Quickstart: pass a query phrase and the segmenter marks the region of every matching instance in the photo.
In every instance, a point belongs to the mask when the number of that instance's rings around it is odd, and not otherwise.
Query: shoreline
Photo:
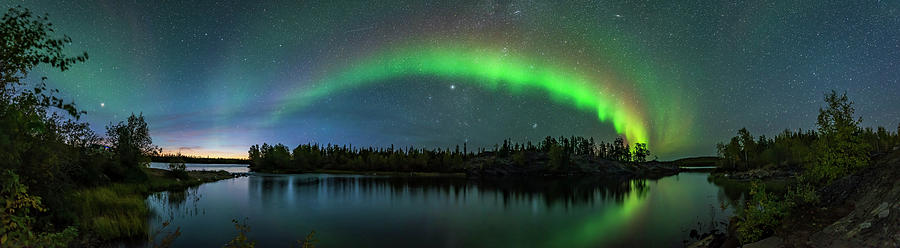
[[[167,170],[151,168],[142,168],[148,178],[145,182],[113,183],[101,186],[80,189],[71,193],[68,199],[71,210],[76,212],[78,220],[75,225],[84,232],[80,235],[76,242],[79,246],[88,247],[98,247],[115,246],[123,242],[127,242],[138,239],[145,239],[150,232],[149,225],[150,210],[145,201],[150,195],[161,192],[184,190],[204,184],[234,178],[238,176],[225,171],[187,171],[187,175],[194,180],[182,180],[169,175]]]
[[[442,177],[491,178],[524,177],[556,177],[579,176],[624,177],[659,178],[672,175],[676,175],[681,172],[687,172],[693,170],[682,168],[674,162],[663,162],[653,161],[627,164],[614,161],[602,160],[577,160],[572,166],[559,170],[551,170],[544,164],[537,163],[524,166],[518,166],[511,164],[506,164],[487,166],[477,163],[470,164],[464,171],[450,172],[392,171],[363,171],[332,169],[305,170],[297,169],[278,169],[260,170],[249,167],[251,173],[284,174],[344,174],[367,175]]]

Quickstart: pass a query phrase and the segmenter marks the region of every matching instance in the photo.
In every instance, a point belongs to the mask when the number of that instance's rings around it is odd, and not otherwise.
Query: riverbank
[[[75,216],[78,227],[82,234],[79,238],[78,245],[84,247],[92,247],[103,246],[112,242],[146,237],[148,233],[148,219],[150,211],[144,200],[151,194],[157,192],[182,190],[200,185],[204,183],[234,178],[233,174],[223,171],[186,171],[189,179],[183,180],[172,176],[165,170],[149,168],[144,168],[143,170],[149,178],[145,182],[135,183],[117,183],[79,190],[73,193],[68,199],[70,210]]]
[[[774,234],[755,243],[748,244],[744,247],[900,247],[900,179],[900,148],[896,148],[891,152],[873,156],[871,165],[852,174],[835,180],[815,191],[819,201],[812,204],[795,208],[774,230]],[[742,184],[757,179],[766,184],[766,188],[776,192],[783,190],[769,185],[785,185],[790,181],[795,179],[798,173],[764,169],[737,174],[716,173],[710,176],[710,180],[718,185],[725,183]],[[714,246],[698,243],[698,247],[733,247],[737,245],[733,236],[727,237],[719,235]],[[729,233],[734,233],[734,220],[729,226]]]
[[[820,200],[818,204],[802,209],[798,214],[785,219],[781,227],[777,229],[775,235],[766,241],[789,247],[823,247],[828,246],[851,247],[900,247],[900,179],[900,149],[895,148],[893,152],[873,157],[872,165],[856,173],[836,180],[818,191]]]

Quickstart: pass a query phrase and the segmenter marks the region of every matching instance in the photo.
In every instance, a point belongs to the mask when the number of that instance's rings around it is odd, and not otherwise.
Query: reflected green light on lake
[[[177,247],[199,247],[222,246],[237,234],[230,220],[246,220],[252,231],[247,235],[261,247],[289,247],[314,229],[322,247],[599,247],[642,246],[664,247],[682,246],[692,229],[704,232],[716,228],[725,228],[722,224],[732,213],[735,200],[721,188],[709,182],[706,173],[684,173],[655,180],[644,179],[626,180],[594,177],[540,178],[524,178],[493,180],[480,180],[446,177],[396,177],[314,174],[292,175],[272,175],[260,174],[210,183],[182,192],[161,193],[148,198],[148,202],[156,214],[151,221],[155,230],[167,219],[183,233],[173,244]]]

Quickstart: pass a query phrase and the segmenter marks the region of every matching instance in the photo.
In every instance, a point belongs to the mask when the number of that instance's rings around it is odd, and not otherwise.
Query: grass
[[[103,186],[79,190],[72,194],[69,201],[72,205],[78,217],[78,225],[81,230],[85,230],[94,235],[99,239],[104,241],[120,239],[134,238],[146,236],[148,232],[148,219],[150,212],[145,200],[148,195],[154,192],[182,189],[207,182],[230,178],[228,172],[190,172],[189,174],[193,180],[180,180],[167,175],[164,170],[152,169],[144,169],[149,178],[146,182],[138,183],[116,183]]]
[[[80,229],[89,231],[103,240],[131,237],[136,237],[147,232],[147,217],[150,212],[140,191],[138,186],[126,184],[115,184],[107,186],[87,189],[76,192],[73,196],[73,201],[79,220]]]

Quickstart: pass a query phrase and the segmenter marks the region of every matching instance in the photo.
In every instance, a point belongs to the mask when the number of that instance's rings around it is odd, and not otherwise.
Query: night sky
[[[58,88],[88,114],[82,118],[100,133],[109,122],[124,120],[130,113],[142,113],[148,118],[154,143],[171,152],[208,156],[245,157],[250,144],[283,142],[291,147],[310,142],[381,146],[447,147],[468,142],[470,148],[499,143],[504,139],[540,141],[544,136],[575,135],[611,140],[620,135],[632,142],[646,142],[661,159],[715,154],[715,143],[726,140],[742,127],[771,137],[785,128],[812,129],[825,92],[832,90],[847,92],[867,126],[885,126],[894,131],[900,120],[900,1],[719,1],[703,4],[692,1],[581,1],[572,4],[555,1],[472,1],[447,3],[428,1],[326,1],[244,2],[222,1],[3,1],[3,7],[21,5],[39,13],[48,13],[58,34],[68,34],[74,42],[69,47],[73,55],[85,50],[91,58],[66,72],[38,69],[30,77],[48,76],[48,86]]]

